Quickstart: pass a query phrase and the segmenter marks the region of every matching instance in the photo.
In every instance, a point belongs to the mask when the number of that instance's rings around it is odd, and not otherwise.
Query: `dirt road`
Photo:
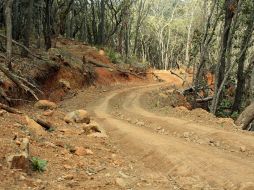
[[[252,135],[239,132],[216,128],[212,126],[200,126],[189,121],[176,118],[162,116],[148,111],[143,108],[140,101],[144,93],[158,87],[158,85],[148,85],[150,86],[136,87],[113,91],[106,97],[98,101],[96,105],[89,108],[93,111],[97,121],[105,128],[119,149],[126,157],[142,165],[142,172],[153,176],[160,175],[164,180],[165,186],[152,185],[142,189],[208,189],[254,189],[254,164],[253,160],[254,156],[254,140]]]

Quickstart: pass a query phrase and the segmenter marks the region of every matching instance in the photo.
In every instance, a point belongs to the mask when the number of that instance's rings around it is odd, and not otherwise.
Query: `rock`
[[[70,82],[63,79],[61,79],[58,81],[60,85],[64,88],[70,90],[68,89],[72,89],[71,88]]]
[[[97,133],[93,133],[86,136],[90,137],[101,138],[108,138],[107,134],[103,133],[95,132]]]
[[[16,145],[21,145],[21,142],[18,140],[15,141]]]
[[[27,178],[23,175],[21,175],[19,179],[22,181],[23,181]]]
[[[62,178],[66,180],[70,180],[74,179],[74,176],[72,174],[68,174],[62,177]]]
[[[83,147],[75,147],[74,149],[74,153],[79,156],[92,155],[93,153],[90,149],[86,149]]]
[[[93,121],[90,122],[90,123],[83,126],[83,130],[86,135],[90,137],[106,138],[107,138],[107,135],[104,129],[101,127],[100,126],[97,122]]]
[[[54,112],[53,110],[45,110],[47,111],[43,112],[43,116],[51,116],[55,113]]]
[[[219,141],[217,141],[214,143],[216,147],[220,147],[220,145],[221,145]]]
[[[4,114],[8,113],[4,110],[0,110],[0,116],[4,116]]]
[[[189,138],[190,137],[190,133],[188,132],[184,132],[183,136],[185,137],[183,138]]]
[[[63,167],[68,170],[71,169],[73,168],[69,165],[66,165],[66,163]]]
[[[57,107],[57,105],[55,103],[48,100],[39,100],[39,101],[35,103],[34,107],[38,108],[39,109],[45,109],[45,110],[49,109],[53,110],[51,109],[56,109]]]
[[[7,158],[6,158],[9,168],[14,169],[19,169],[23,171],[24,172],[28,172],[30,168],[29,159],[29,139],[27,138],[23,138],[20,147],[20,152],[12,155],[7,156]]]
[[[73,122],[80,123],[84,123],[89,124],[90,122],[90,116],[88,112],[84,110],[78,110],[71,112],[65,115],[67,116],[64,117],[64,121],[67,123],[75,123]]]
[[[121,188],[125,188],[127,185],[127,184],[123,178],[116,178],[116,181],[115,181],[117,185],[121,187]]]
[[[105,56],[105,51],[102,49],[99,50],[99,55]]]
[[[141,121],[140,121],[136,123],[137,125],[143,127],[141,126],[145,126],[145,123]]]
[[[41,125],[40,125],[32,119],[27,116],[26,117],[27,127],[30,133],[32,133],[32,135],[39,136],[43,136],[47,134],[47,133]]]
[[[91,151],[93,150],[87,149],[86,149],[86,154],[88,155],[92,155],[95,154]]]
[[[50,142],[45,142],[45,146],[48,147],[56,148],[57,147],[54,143]]]
[[[241,146],[240,149],[241,152],[246,152],[246,147],[245,146]]]

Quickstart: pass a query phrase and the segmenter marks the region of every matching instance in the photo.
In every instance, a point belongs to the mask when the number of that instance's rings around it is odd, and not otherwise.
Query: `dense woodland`
[[[149,64],[152,68],[167,70],[174,68],[184,67],[193,72],[193,88],[197,92],[202,88],[210,101],[209,106],[211,113],[228,116],[237,115],[254,100],[254,50],[253,45],[254,15],[254,0],[248,0],[129,0],[0,0],[0,26],[1,30],[0,43],[1,58],[6,58],[6,65],[1,67],[1,71],[10,74],[12,69],[10,64],[12,54],[11,39],[15,40],[14,44],[18,43],[21,48],[21,56],[31,56],[28,49],[42,49],[47,50],[54,46],[54,39],[60,36],[88,43],[100,48],[104,48],[109,52],[112,59],[117,63],[117,55],[121,56],[126,64],[136,60],[144,64]],[[209,98],[209,87],[206,83],[207,72],[215,75],[215,84],[213,89],[213,97]],[[228,97],[227,89],[233,87],[232,97]]]

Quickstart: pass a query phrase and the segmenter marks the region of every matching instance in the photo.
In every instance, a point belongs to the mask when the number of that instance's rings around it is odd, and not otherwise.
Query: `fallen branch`
[[[10,107],[4,104],[0,103],[0,108],[7,111],[7,112],[17,114],[22,114],[22,112],[21,112],[16,109]]]
[[[0,70],[10,79],[20,88],[26,91],[27,92],[29,92],[36,100],[40,100],[39,99],[33,90],[26,85],[31,85],[31,83],[30,83],[24,79],[25,80],[20,80],[18,79],[22,78],[17,76],[11,72],[1,64],[0,65]]]
[[[11,41],[16,45],[20,47],[26,51],[34,57],[40,60],[42,60],[44,59],[39,56],[35,54],[25,46],[21,44],[14,40]],[[3,39],[7,40],[7,37],[4,35],[0,34],[0,37],[5,38]]]
[[[11,100],[7,95],[4,90],[0,87],[0,96],[4,99],[9,103],[11,102]]]
[[[176,76],[182,80],[183,81],[182,86],[185,84],[186,80],[176,73],[170,70],[170,72],[171,74]]]
[[[214,100],[213,99],[213,97],[208,97],[204,98],[196,99],[197,104],[198,103],[202,103],[210,101]]]
[[[43,120],[39,118],[38,117],[35,121],[39,124],[46,130],[54,129],[55,127],[56,126],[52,126],[54,125],[49,122],[44,120]]]

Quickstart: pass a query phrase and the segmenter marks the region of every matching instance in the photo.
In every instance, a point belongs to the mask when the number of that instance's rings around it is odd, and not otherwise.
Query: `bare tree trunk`
[[[105,1],[107,0],[101,0],[101,9],[100,18],[99,31],[98,44],[103,45],[105,41],[105,10],[106,12],[105,8],[106,10],[105,5]]]
[[[32,26],[31,28],[32,24],[33,8],[34,0],[28,0],[29,2],[29,4],[27,12],[25,15],[26,15],[26,20],[24,34],[24,43],[23,43],[28,49],[30,45],[30,37]],[[28,52],[27,51],[23,49],[22,53],[22,57],[23,56],[27,57],[28,56]]]
[[[232,108],[232,112],[239,111],[241,107],[242,101],[242,99],[244,95],[245,80],[244,71],[244,65],[247,53],[247,48],[239,59],[238,63],[237,80],[237,85],[235,97],[234,103]],[[252,35],[254,28],[254,17],[251,13],[250,15],[248,25],[246,31],[245,31],[241,47],[242,50],[244,48],[245,44],[248,44],[252,37]],[[253,4],[254,6],[254,3]]]
[[[193,20],[194,12],[194,8],[191,13],[191,17],[190,22],[188,28],[188,33],[186,45],[185,61],[185,64],[188,65],[189,65],[190,60],[189,51],[191,43],[191,33]]]
[[[247,69],[246,70],[245,74],[246,86],[245,90],[246,94],[245,93],[246,104],[247,106],[251,104],[252,101],[254,101],[254,55],[251,59],[251,60]]]
[[[228,44],[228,42],[230,38],[230,31],[232,23],[233,18],[235,13],[234,12],[231,8],[232,7],[234,7],[237,1],[238,0],[226,0],[225,3],[225,12],[224,29],[222,37],[221,48],[221,53],[219,58],[217,76],[217,89],[220,86],[224,78],[226,66],[226,56]]]
[[[51,26],[50,22],[51,6],[51,0],[45,0],[46,5],[45,10],[45,15],[44,30],[44,34],[45,44],[46,50],[50,49],[52,45],[51,38]]]
[[[6,18],[6,31],[7,41],[6,54],[6,58],[7,64],[9,69],[12,69],[11,61],[12,51],[12,8],[13,0],[6,0],[5,16]]]

